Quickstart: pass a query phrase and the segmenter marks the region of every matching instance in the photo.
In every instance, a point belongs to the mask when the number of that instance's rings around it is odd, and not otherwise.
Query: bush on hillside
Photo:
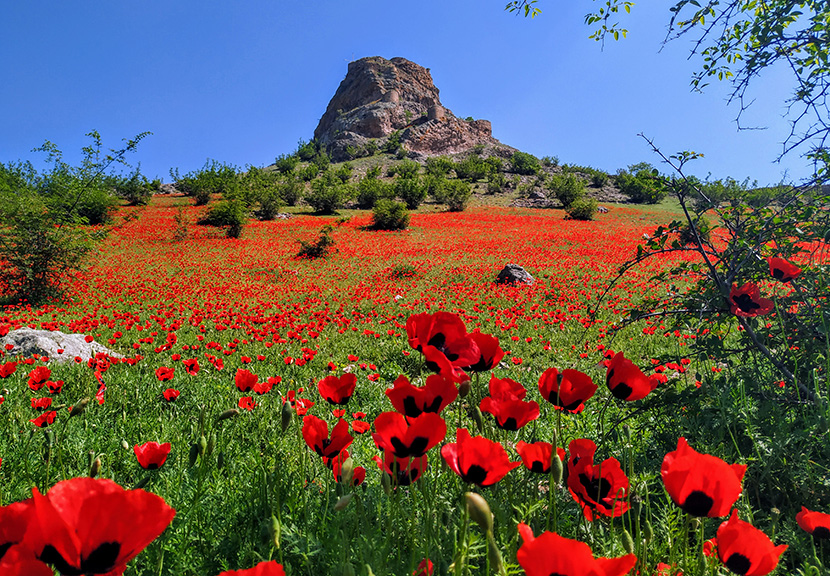
[[[455,164],[455,171],[458,178],[466,181],[474,182],[486,178],[490,170],[489,166],[480,156],[470,155]]]
[[[409,209],[417,209],[420,204],[425,200],[427,193],[426,189],[419,178],[397,178],[394,185],[395,195],[404,201]]]
[[[445,156],[435,156],[427,158],[425,166],[426,174],[434,176],[446,176],[454,167],[454,162]]]
[[[456,179],[452,180],[447,180],[443,200],[447,205],[449,211],[454,212],[459,212],[465,209],[472,195],[472,185],[468,182],[461,180]]]
[[[637,203],[656,204],[663,200],[667,195],[667,191],[662,180],[659,176],[656,169],[640,169],[635,172],[620,171],[615,178],[615,182],[621,193],[627,196],[631,202]]]
[[[387,199],[382,199],[378,200],[373,209],[373,222],[372,227],[379,230],[403,230],[408,227],[410,219],[410,215],[405,204]]]
[[[532,175],[537,173],[540,169],[540,164],[538,159],[534,156],[528,153],[517,151],[510,157],[510,162],[512,167],[512,171],[518,174],[525,175]]]
[[[275,160],[275,168],[281,173],[290,173],[296,168],[300,161],[300,159],[295,153],[290,155],[280,155]]]
[[[239,238],[246,220],[247,212],[244,202],[238,198],[233,199],[224,199],[210,206],[205,214],[198,222],[198,224],[225,228],[228,237]]]
[[[369,178],[367,174],[367,177],[360,181],[358,185],[357,200],[358,206],[363,209],[372,209],[380,199],[389,199],[395,196],[394,187],[390,184],[376,178]]]
[[[573,201],[565,210],[569,219],[587,221],[592,220],[597,211],[597,201],[593,198],[585,196],[582,196]]]
[[[582,180],[573,174],[566,174],[558,173],[552,175],[547,183],[547,187],[556,197],[562,205],[566,209],[575,201],[584,196],[584,184]]]

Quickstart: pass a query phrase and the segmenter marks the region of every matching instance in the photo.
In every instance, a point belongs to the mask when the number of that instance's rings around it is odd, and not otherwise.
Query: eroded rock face
[[[429,155],[455,153],[467,150],[478,144],[500,145],[493,137],[491,123],[486,120],[467,121],[456,118],[440,101],[438,88],[434,85],[429,70],[404,58],[385,59],[381,57],[368,57],[350,63],[347,73],[330,102],[314,133],[314,137],[326,145],[333,161],[348,160],[347,146],[358,149],[374,138],[381,147],[391,134],[400,131],[400,141],[408,151]]]

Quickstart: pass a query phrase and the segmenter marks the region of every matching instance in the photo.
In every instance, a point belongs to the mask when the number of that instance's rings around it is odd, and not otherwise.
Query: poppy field
[[[156,196],[146,208],[121,207],[134,216],[111,233],[85,271],[74,277],[64,300],[37,306],[17,303],[0,309],[0,336],[22,327],[84,334],[115,352],[58,363],[52,358],[18,356],[12,347],[0,352],[0,574],[11,575],[339,575],[519,574],[555,576],[827,574],[830,514],[826,405],[797,400],[797,391],[745,352],[719,358],[699,343],[715,329],[725,349],[735,345],[740,317],[773,332],[774,294],[798,289],[799,266],[771,257],[765,283],[734,286],[720,324],[677,328],[658,313],[631,324],[623,322],[628,309],[649,297],[687,288],[655,279],[660,270],[696,259],[694,251],[645,260],[611,282],[656,227],[677,216],[677,205],[612,205],[594,221],[566,220],[562,211],[478,206],[457,214],[422,207],[404,232],[369,230],[370,216],[360,210],[329,218],[294,213],[292,218],[250,223],[236,240],[213,228],[190,225],[186,239],[176,239],[177,218],[195,222],[200,211],[182,196]],[[329,224],[336,248],[328,258],[298,258],[298,241],[312,241]],[[507,263],[520,264],[536,278],[532,285],[502,285],[493,281]]]

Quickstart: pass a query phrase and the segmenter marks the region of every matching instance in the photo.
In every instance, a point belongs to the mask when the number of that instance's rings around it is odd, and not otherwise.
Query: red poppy
[[[386,389],[385,393],[397,411],[409,417],[416,417],[423,413],[439,413],[458,396],[458,391],[454,383],[438,374],[434,374],[427,377],[424,387],[414,387],[405,375],[399,376],[393,384],[393,388]]]
[[[722,563],[732,572],[741,576],[765,576],[774,570],[782,553],[787,549],[787,545],[774,546],[768,536],[750,524],[739,519],[737,515],[737,510],[733,510],[729,519],[719,526],[715,541],[718,556]]]
[[[576,439],[570,442],[568,449],[569,456],[567,484],[573,498],[582,505],[585,518],[589,521],[593,520],[593,511],[609,517],[619,517],[631,507],[627,501],[629,482],[618,461],[611,457],[597,465],[593,463],[596,447],[595,443],[588,439]]]
[[[507,452],[500,443],[489,440],[481,436],[471,437],[467,429],[457,429],[456,443],[450,443],[443,446],[441,450],[442,456],[452,470],[466,482],[474,483],[482,487],[494,484],[500,480],[511,470],[521,465],[521,462],[510,462]]]
[[[396,412],[383,412],[375,419],[374,424],[376,432],[372,436],[379,449],[391,451],[397,458],[420,457],[443,440],[446,434],[446,423],[439,415],[431,413],[424,413],[415,418],[408,418]]]
[[[263,382],[257,382],[253,388],[253,392],[259,395],[263,395],[271,391],[273,387],[281,382],[281,376],[273,376],[268,378]]]
[[[499,428],[510,431],[516,431],[523,427],[531,421],[536,420],[540,414],[540,409],[538,403],[534,401],[510,400],[490,397],[484,397],[480,404],[480,410],[493,415]]]
[[[351,426],[353,431],[358,434],[363,434],[371,429],[371,425],[366,422],[358,420],[351,421]]]
[[[176,512],[157,495],[141,490],[125,490],[112,480],[81,477],[59,482],[45,495],[33,488],[33,514],[22,544],[31,549],[40,560],[54,566],[61,574],[106,575],[122,574],[127,563],[163,532],[173,519]]]
[[[776,257],[772,257],[767,260],[770,267],[770,275],[777,280],[784,283],[788,283],[799,275],[802,270],[797,266],[782,258]]]
[[[253,398],[249,396],[244,396],[239,399],[238,403],[238,407],[249,411],[253,410],[257,405]]]
[[[424,558],[418,565],[413,573],[413,576],[432,576],[434,568],[432,562],[428,558]]]
[[[352,471],[352,478],[350,484],[352,486],[358,486],[365,481],[366,471],[364,467],[360,466],[355,466]],[[346,459],[336,458],[332,460],[332,471],[335,479],[338,483],[342,482],[342,474],[341,476],[343,462]]]
[[[731,288],[729,296],[730,312],[735,315],[741,317],[754,317],[769,314],[774,308],[774,304],[772,300],[767,299],[760,297],[760,291],[757,285],[750,282],[738,288],[734,285]]]
[[[730,465],[717,457],[697,452],[689,446],[685,438],[680,437],[676,450],[665,455],[661,468],[661,475],[665,486],[674,503],[692,516],[705,517],[722,517],[727,515],[739,497],[742,489],[741,484],[747,465],[734,464]]]
[[[324,420],[312,415],[305,415],[303,422],[302,435],[307,445],[319,455],[326,458],[331,458],[337,456],[340,451],[352,444],[353,438],[349,433],[349,425],[347,421],[340,419],[334,427],[333,427],[330,438],[328,426]]]
[[[425,367],[429,370],[438,374],[456,383],[463,382],[470,379],[468,375],[463,370],[457,366],[440,350],[434,347],[426,347],[423,352],[425,363]]]
[[[490,397],[501,400],[522,400],[526,397],[527,391],[519,382],[508,378],[497,378],[492,374],[488,386]]]
[[[464,369],[475,372],[485,372],[490,370],[500,362],[504,356],[504,351],[500,348],[498,338],[490,335],[475,331],[468,335],[476,345],[479,351],[479,360]]]
[[[36,410],[41,411],[51,407],[52,402],[52,398],[45,397],[47,398],[31,398],[31,407]]]
[[[222,572],[217,576],[286,576],[283,567],[275,561],[268,561],[266,562],[261,562],[254,567],[249,569],[237,570],[231,570]]]
[[[402,458],[398,458],[390,451],[384,451],[382,459],[376,455],[373,459],[381,470],[390,477],[393,486],[407,486],[417,481],[428,466],[428,457],[425,455],[420,457]]]
[[[162,382],[168,381],[173,379],[174,375],[174,368],[167,367],[161,366],[155,370],[155,375],[158,380]]]
[[[424,354],[427,368],[457,382],[468,379],[461,367],[475,365],[479,360],[481,355],[475,342],[467,333],[465,324],[457,315],[444,311],[433,314],[424,313],[410,316],[405,323],[410,346]]]
[[[655,568],[656,572],[655,572],[654,576],[683,576],[683,572],[676,567],[675,565],[671,565],[663,562],[658,562]]]
[[[180,391],[172,388],[168,388],[163,392],[163,396],[166,401],[171,402],[177,399],[180,395]]]
[[[165,443],[161,444],[151,441],[143,444],[134,446],[134,452],[142,468],[149,470],[154,470],[159,468],[164,464],[171,449],[171,443]]]
[[[51,370],[45,366],[38,366],[29,373],[28,378],[28,387],[34,391],[37,391],[41,389],[51,375]]]
[[[2,560],[7,550],[14,545],[19,543],[23,540],[29,520],[31,509],[31,502],[27,500],[23,502],[16,502],[0,508],[0,560]]]
[[[817,539],[830,539],[830,514],[812,511],[802,506],[802,510],[795,516],[799,527]]]
[[[186,372],[190,375],[197,375],[200,369],[199,363],[197,358],[193,358],[191,359],[187,359],[182,362]]]
[[[557,368],[553,367],[546,370],[539,378],[538,387],[542,396],[556,408],[568,413],[580,413],[584,408],[584,402],[591,398],[597,390],[597,386],[589,376],[577,370],[571,369],[565,369],[560,373]]]
[[[240,368],[237,371],[234,379],[236,387],[242,392],[250,392],[258,382],[258,376],[245,369]]]
[[[524,570],[527,576],[622,576],[629,573],[637,561],[636,555],[630,554],[616,558],[595,558],[591,549],[587,544],[560,536],[553,532],[545,532],[534,538],[530,527],[521,522],[517,528],[524,542],[517,552],[517,561]]]
[[[55,381],[47,381],[46,383],[47,391],[51,394],[58,394],[62,391],[62,387],[64,384],[64,380],[59,380]]]
[[[46,564],[37,559],[32,551],[23,546],[11,546],[5,554],[0,556],[0,573],[4,576],[54,576],[53,570]],[[0,549],[5,550],[1,546]]]
[[[545,442],[540,442],[528,443],[521,441],[516,444],[516,449],[523,463],[527,469],[535,473],[548,474],[551,468],[553,448],[551,443]],[[556,448],[558,458],[564,462],[566,455],[565,451],[560,447]]]
[[[657,387],[658,383],[657,379],[649,378],[630,360],[624,357],[623,352],[618,352],[609,363],[607,368],[606,383],[613,396],[619,399],[627,401],[634,401],[642,399]]]
[[[52,424],[56,418],[57,412],[53,410],[52,411],[46,412],[34,419],[30,419],[29,421],[39,427],[46,427]]]
[[[326,399],[329,403],[336,405],[346,405],[353,394],[356,386],[357,380],[355,375],[351,373],[346,373],[339,377],[332,375],[325,378],[318,383],[318,390],[321,396]]]
[[[0,365],[0,378],[4,379],[10,376],[16,372],[17,364],[11,361]]]

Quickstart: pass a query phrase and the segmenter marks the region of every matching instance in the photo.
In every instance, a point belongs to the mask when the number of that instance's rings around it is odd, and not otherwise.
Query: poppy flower
[[[52,398],[45,397],[47,398],[31,398],[31,407],[36,410],[41,411],[51,407],[52,402]]]
[[[351,373],[346,373],[339,377],[332,375],[325,378],[318,383],[318,390],[321,396],[327,400],[331,404],[343,406],[347,404],[354,392],[356,386],[357,380],[355,375]]]
[[[111,480],[80,477],[59,482],[44,496],[34,487],[32,502],[33,514],[22,544],[32,550],[41,561],[51,564],[62,574],[105,575],[121,574],[128,563],[163,532],[173,519],[175,512],[160,496],[138,489],[127,491]]]
[[[303,422],[302,435],[307,445],[319,455],[326,458],[331,458],[336,456],[343,449],[349,446],[352,442],[353,438],[349,433],[349,423],[345,420],[340,419],[333,428],[329,438],[329,431],[328,426],[324,420],[312,415],[305,415]]]
[[[16,362],[12,362],[10,361],[0,365],[0,378],[7,378],[16,372],[17,366]]]
[[[350,482],[350,486],[357,486],[363,483],[365,479],[366,472],[365,467],[357,466],[352,469],[352,478]],[[338,457],[333,459],[331,467],[336,482],[341,483],[342,481],[342,470],[343,462],[345,462],[345,458],[342,459]],[[343,450],[341,454],[347,451]]]
[[[372,436],[379,449],[391,451],[397,458],[420,457],[443,440],[446,434],[446,423],[439,415],[431,413],[424,413],[415,418],[408,418],[396,412],[383,412],[373,421],[376,432]]]
[[[463,370],[457,366],[440,350],[434,347],[428,346],[423,351],[425,363],[425,367],[429,370],[446,378],[456,383],[460,383],[470,379],[468,375]]]
[[[253,410],[257,405],[253,398],[249,396],[245,396],[240,398],[238,402],[238,407],[249,411]]]
[[[387,389],[385,393],[397,411],[409,417],[416,417],[423,413],[439,413],[458,396],[458,389],[452,381],[437,374],[427,376],[424,387],[413,386],[405,375],[399,376],[395,381],[392,388]]]
[[[782,258],[776,257],[772,257],[767,260],[770,267],[770,275],[775,279],[786,284],[797,277],[801,272],[801,268]]]
[[[163,396],[166,401],[171,402],[177,399],[180,395],[180,391],[172,388],[168,388],[163,392]]]
[[[390,451],[384,451],[382,459],[376,455],[373,459],[381,470],[390,477],[393,486],[407,486],[417,481],[421,476],[428,466],[428,459],[426,455],[419,457],[398,458]]]
[[[434,568],[432,562],[428,558],[424,558],[417,566],[413,572],[413,576],[432,576]]]
[[[443,446],[441,450],[442,456],[452,470],[466,482],[474,483],[482,487],[494,484],[500,480],[511,470],[521,465],[521,462],[511,462],[506,451],[500,443],[492,441],[482,436],[471,437],[467,429],[457,429],[456,443],[449,443]]]
[[[501,400],[523,400],[526,396],[527,392],[520,382],[507,378],[497,378],[492,374],[488,386],[490,397]]]
[[[767,299],[760,297],[760,291],[757,285],[750,282],[737,289],[734,284],[730,290],[729,298],[730,312],[734,315],[741,317],[754,317],[769,314],[774,308],[774,304],[772,300]]]
[[[154,470],[159,468],[164,464],[171,449],[171,443],[165,443],[161,444],[151,441],[143,444],[134,446],[134,452],[141,467],[147,470]]]
[[[527,576],[622,576],[629,573],[637,561],[636,555],[630,554],[616,558],[595,558],[591,549],[587,544],[560,536],[553,532],[545,532],[534,538],[530,527],[521,522],[517,528],[524,542],[517,552],[517,561],[524,570]]]
[[[28,385],[31,390],[38,391],[42,388],[51,375],[51,370],[44,366],[39,366],[30,372],[28,378]]]
[[[271,391],[273,387],[281,382],[281,376],[271,376],[273,377],[268,377],[265,381],[256,383],[253,388],[253,392],[259,395],[263,395]]]
[[[747,465],[729,464],[714,456],[699,453],[690,447],[683,436],[678,441],[677,449],[665,455],[661,468],[661,475],[665,486],[673,502],[690,515],[700,517],[722,517],[727,515],[739,497],[742,489],[741,484]]]
[[[0,556],[0,573],[4,576],[54,576],[53,570],[46,564],[35,558],[34,553],[30,550],[22,546],[11,546],[6,554]]]
[[[237,570],[231,570],[222,572],[217,576],[286,576],[283,567],[275,561],[267,561],[265,562],[261,562],[254,567],[249,569]]]
[[[486,397],[481,400],[480,407],[481,411],[493,415],[499,428],[510,431],[516,431],[523,427],[531,421],[536,420],[540,414],[540,409],[538,403],[534,401],[530,401],[503,399],[490,397]]]
[[[422,352],[425,346],[433,346],[441,349],[447,342],[456,340],[467,335],[466,326],[461,318],[454,314],[447,312],[440,311],[433,314],[426,313],[411,315],[406,322],[406,329],[409,343],[412,348]]]
[[[830,514],[811,511],[802,506],[802,510],[795,516],[799,527],[817,539],[830,539]]]
[[[0,560],[4,559],[4,554],[13,546],[19,543],[23,540],[29,520],[31,509],[31,502],[29,500],[22,502],[16,502],[0,508]]]
[[[624,357],[623,352],[618,352],[610,362],[607,368],[606,383],[613,396],[621,400],[634,401],[642,399],[657,387],[659,381],[647,377],[632,361]]]
[[[172,380],[174,376],[174,368],[162,366],[156,369],[155,374],[156,378],[161,382]]]
[[[539,379],[538,386],[540,394],[556,408],[568,413],[580,413],[584,408],[584,402],[591,398],[597,390],[597,386],[589,376],[577,370],[571,369],[565,369],[560,373],[557,368],[553,367],[543,372]]]
[[[58,394],[62,391],[62,387],[64,384],[64,380],[59,380],[55,381],[47,381],[46,383],[47,391],[51,394]]]
[[[516,449],[523,463],[527,469],[535,473],[548,474],[551,468],[553,448],[551,443],[545,442],[540,442],[528,443],[521,441],[516,444]],[[566,455],[565,451],[560,447],[556,448],[558,458],[564,462]]]
[[[765,576],[775,569],[782,553],[787,549],[787,545],[774,546],[769,537],[760,530],[748,523],[739,519],[737,515],[737,510],[733,510],[730,518],[719,526],[715,540],[715,545],[719,559],[730,571],[741,576]]]
[[[476,372],[485,372],[490,370],[500,362],[504,356],[504,352],[500,347],[498,338],[494,336],[475,331],[468,335],[476,345],[479,351],[479,357],[476,362],[466,367],[465,370]]]
[[[358,434],[363,434],[371,429],[371,425],[366,422],[359,420],[355,420],[351,422],[351,426],[353,431]]]
[[[588,439],[574,439],[569,445],[568,477],[567,482],[569,490],[575,501],[582,505],[585,518],[589,521],[593,520],[593,511],[609,517],[619,517],[631,507],[627,501],[629,482],[618,461],[611,457],[595,466],[593,462],[596,446],[594,442]]]
[[[199,363],[197,358],[193,358],[191,359],[187,359],[182,362],[186,372],[190,375],[196,376],[200,369]]]
[[[30,419],[29,421],[39,427],[46,427],[52,424],[56,418],[57,412],[53,410],[44,413],[34,419]]]

